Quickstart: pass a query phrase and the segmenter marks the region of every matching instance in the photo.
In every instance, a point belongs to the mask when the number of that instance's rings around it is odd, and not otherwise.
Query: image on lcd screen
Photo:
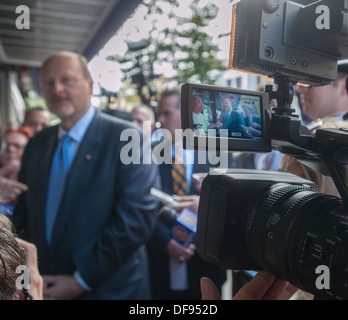
[[[261,98],[256,95],[249,95],[200,89],[192,89],[193,130],[195,136],[207,136],[212,132],[216,132],[216,136],[220,136],[220,132],[224,129],[228,134],[228,138],[262,140],[261,107]],[[208,131],[208,129],[214,129],[217,131]]]

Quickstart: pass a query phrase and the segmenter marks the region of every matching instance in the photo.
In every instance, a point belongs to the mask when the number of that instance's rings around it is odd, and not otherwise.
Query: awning
[[[143,0],[24,0],[0,0],[0,63],[14,65],[39,66],[46,57],[58,51],[65,50],[82,53],[90,60],[117,31]],[[16,8],[24,4],[29,10],[30,29],[17,29],[16,24],[16,19],[23,27],[25,11]]]

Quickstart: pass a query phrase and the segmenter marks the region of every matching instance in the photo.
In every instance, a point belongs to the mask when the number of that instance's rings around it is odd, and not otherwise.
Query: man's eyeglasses
[[[6,145],[6,149],[10,149],[8,148],[13,147],[18,150],[26,148],[25,147],[25,145],[23,145],[15,143],[7,143]]]

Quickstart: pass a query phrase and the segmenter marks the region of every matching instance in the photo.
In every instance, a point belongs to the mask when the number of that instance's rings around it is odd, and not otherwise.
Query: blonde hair
[[[17,294],[16,279],[18,278],[18,274],[16,272],[17,267],[21,265],[26,265],[26,257],[24,248],[18,243],[12,231],[12,224],[10,220],[4,214],[0,214],[0,300],[11,300],[17,298]]]

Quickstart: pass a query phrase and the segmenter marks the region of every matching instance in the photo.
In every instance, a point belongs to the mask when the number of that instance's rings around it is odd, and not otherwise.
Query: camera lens
[[[253,259],[261,268],[289,281],[300,288],[316,290],[315,284],[316,276],[314,270],[320,265],[326,265],[332,273],[347,279],[337,268],[332,257],[338,256],[343,247],[340,239],[347,238],[344,228],[347,218],[340,214],[343,207],[341,199],[332,196],[319,193],[305,185],[294,185],[283,183],[273,185],[262,195],[249,213],[246,227],[247,243],[250,254]],[[332,225],[332,234],[328,233],[328,225]],[[333,286],[336,279],[331,279]]]
[[[279,260],[274,256],[282,255],[282,250],[286,245],[289,230],[284,230],[284,227],[287,228],[292,225],[291,220],[295,220],[300,211],[296,209],[310,200],[320,195],[309,187],[299,185],[281,184],[274,185],[264,194],[256,208],[256,210],[249,215],[248,231],[250,250],[255,261],[263,265],[267,265],[267,269],[279,268]],[[276,265],[273,264],[277,261]]]

